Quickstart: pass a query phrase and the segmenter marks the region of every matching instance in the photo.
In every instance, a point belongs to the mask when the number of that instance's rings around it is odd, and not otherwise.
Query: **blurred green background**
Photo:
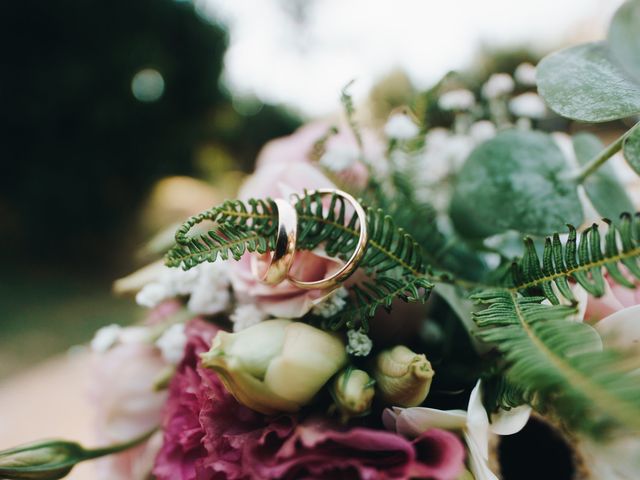
[[[161,211],[167,202],[155,197],[171,194],[181,203],[180,189],[165,188],[152,194],[157,180],[177,175],[190,175],[214,184],[235,185],[240,175],[235,171],[249,171],[258,149],[268,139],[290,133],[300,124],[297,116],[277,106],[260,104],[256,99],[234,100],[219,82],[228,37],[224,26],[199,16],[191,3],[166,0],[57,1],[25,0],[0,3],[0,161],[0,379],[72,345],[87,341],[98,326],[114,322],[127,323],[136,320],[141,313],[131,299],[117,298],[111,294],[111,282],[144,262],[132,253],[164,225],[184,214],[178,208],[170,219]]]

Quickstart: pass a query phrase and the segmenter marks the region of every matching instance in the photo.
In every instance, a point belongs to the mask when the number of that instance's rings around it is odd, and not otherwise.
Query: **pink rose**
[[[358,190],[362,189],[366,186],[368,179],[368,171],[360,158],[361,154],[360,149],[354,136],[348,126],[342,125],[335,134],[330,135],[325,144],[325,157],[317,160],[333,173],[340,184]],[[258,156],[256,163],[257,169],[276,164],[313,163],[312,155],[316,142],[325,137],[332,125],[326,122],[314,122],[301,127],[291,135],[273,140],[267,143]],[[361,133],[363,142],[363,154],[366,160],[377,165],[384,156],[384,145],[373,132],[363,129]]]
[[[605,294],[601,297],[589,296],[584,320],[590,323],[600,320],[621,310],[635,305],[640,304],[640,291],[638,288],[632,289],[622,286],[614,282],[608,274],[605,274]],[[631,279],[629,275],[626,277]]]
[[[159,480],[242,479],[360,478],[365,479],[406,479],[411,477],[430,478],[437,480],[453,480],[462,470],[464,454],[460,441],[453,435],[435,428],[412,442],[394,433],[365,428],[346,429],[321,421],[309,420],[299,423],[299,419],[293,415],[263,416],[241,405],[227,392],[214,372],[201,366],[198,355],[208,349],[217,328],[201,320],[194,320],[187,327],[188,342],[185,356],[172,381],[163,420],[164,442],[153,471]]]
[[[256,172],[245,181],[239,192],[239,198],[245,200],[252,198],[288,198],[291,193],[303,194],[304,189],[337,188],[326,176],[310,163],[306,161],[303,153],[295,148],[291,148],[286,140],[280,139],[269,143],[259,158]],[[261,284],[251,272],[249,255],[245,255],[240,261],[231,263],[231,278],[234,291],[238,296],[254,303],[262,310],[271,315],[286,318],[299,318],[313,308],[313,302],[327,293],[321,290],[307,290],[296,287],[285,281],[275,287]],[[319,250],[314,252],[302,251],[297,253],[291,273],[301,280],[310,281],[322,279],[339,269],[342,264],[339,260],[328,257]],[[305,139],[308,132],[299,133]],[[309,134],[309,145],[313,144],[310,138],[314,136]]]

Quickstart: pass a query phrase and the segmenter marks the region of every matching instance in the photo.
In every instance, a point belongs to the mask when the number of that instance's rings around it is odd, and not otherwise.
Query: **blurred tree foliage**
[[[125,227],[154,181],[166,175],[194,173],[194,158],[199,145],[203,143],[222,143],[246,170],[262,143],[272,137],[290,133],[299,121],[278,108],[262,108],[252,116],[243,117],[232,109],[228,94],[218,86],[227,39],[225,29],[199,16],[191,3],[171,0],[56,0],[8,0],[0,4],[0,103],[2,110],[0,117],[0,232],[5,254],[12,259],[33,258],[52,260],[76,258],[95,265],[108,260],[102,247],[118,245]],[[164,91],[156,101],[139,101],[132,92],[132,78],[143,69],[157,70],[164,82]],[[231,126],[218,135],[215,120],[218,112],[232,110]],[[253,137],[250,125],[257,125],[259,133]]]

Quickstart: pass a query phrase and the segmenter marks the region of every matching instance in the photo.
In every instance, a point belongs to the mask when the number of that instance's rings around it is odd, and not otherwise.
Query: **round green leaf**
[[[623,144],[623,150],[624,156],[627,162],[636,173],[640,176],[640,129],[634,129],[631,133],[625,140]]]
[[[599,214],[614,221],[618,219],[621,213],[635,211],[632,203],[618,179],[611,164],[605,163],[596,172],[592,174],[582,183],[588,197],[594,207]],[[573,137],[573,145],[577,160],[582,165],[586,164],[604,149],[602,142],[594,135],[582,132]]]
[[[469,237],[482,237],[508,230],[512,230],[535,235],[547,235],[564,228],[567,223],[579,225],[583,217],[582,209],[575,183],[560,178],[567,168],[566,160],[552,138],[547,134],[531,131],[507,130],[477,147],[470,155],[460,172],[451,206],[451,216],[458,231]]]
[[[606,44],[601,42],[581,45],[560,51],[546,57],[538,64],[537,71],[538,90],[551,109],[562,116],[577,120],[589,122],[602,122],[627,117],[640,113],[640,84],[618,66]]]
[[[640,81],[640,0],[634,0],[627,2],[620,7],[613,18],[609,28],[608,39],[609,47],[614,57],[624,69],[632,75],[635,79]]]

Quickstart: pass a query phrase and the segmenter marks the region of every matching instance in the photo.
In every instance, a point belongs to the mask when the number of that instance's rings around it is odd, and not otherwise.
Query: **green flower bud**
[[[45,441],[22,446],[0,452],[0,478],[15,479],[52,480],[62,478],[68,474],[76,463],[84,459],[84,451],[80,445],[72,442],[58,441]]]
[[[211,350],[201,355],[203,365],[216,371],[227,389],[242,404],[264,414],[273,414],[279,412],[295,412],[308,403],[337,371],[346,363],[347,357],[344,344],[340,336],[326,332],[301,322],[293,322],[289,320],[276,319],[265,321],[236,333],[219,332],[214,339]]]
[[[420,405],[426,397],[429,391],[434,373],[431,365],[424,354],[417,354],[404,346],[397,346],[379,354],[376,360],[375,377],[379,391],[383,400],[389,404],[401,407],[411,407]]]
[[[370,410],[375,391],[374,387],[375,381],[370,377],[368,373],[362,370],[348,368],[338,375],[333,383],[331,392],[336,405],[345,419],[360,416],[367,414]]]

